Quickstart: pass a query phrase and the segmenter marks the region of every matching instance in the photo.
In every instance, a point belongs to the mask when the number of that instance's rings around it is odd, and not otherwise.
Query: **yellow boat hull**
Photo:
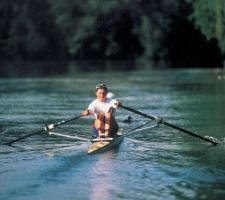
[[[112,138],[98,138],[94,139],[91,141],[92,143],[88,150],[88,154],[91,154],[104,152],[109,150],[117,146],[121,143],[123,139],[123,135],[122,134],[118,134],[116,137]]]

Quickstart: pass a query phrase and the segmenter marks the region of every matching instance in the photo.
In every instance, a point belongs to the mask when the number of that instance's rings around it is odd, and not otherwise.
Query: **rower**
[[[114,137],[118,131],[119,127],[115,119],[115,110],[120,104],[116,99],[112,99],[107,97],[108,91],[108,87],[104,84],[98,84],[95,89],[96,95],[97,98],[90,103],[88,107],[88,108],[83,111],[82,112],[82,116],[86,116],[92,114],[94,115],[94,122],[92,126],[94,137]]]

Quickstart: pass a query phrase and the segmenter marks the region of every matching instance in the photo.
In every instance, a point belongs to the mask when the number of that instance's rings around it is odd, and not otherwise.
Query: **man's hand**
[[[114,103],[113,108],[116,108],[121,106],[122,104],[122,103],[118,101]]]
[[[120,107],[122,106],[122,103],[120,102],[118,102],[117,106]]]
[[[82,116],[86,116],[90,114],[89,110],[87,109],[83,111],[82,112]]]

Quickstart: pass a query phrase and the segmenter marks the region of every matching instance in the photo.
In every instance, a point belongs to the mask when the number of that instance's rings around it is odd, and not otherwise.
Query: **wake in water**
[[[210,136],[205,136],[203,137],[213,141],[214,142],[219,143],[217,144],[225,143],[225,138],[221,141],[218,139],[214,137]]]

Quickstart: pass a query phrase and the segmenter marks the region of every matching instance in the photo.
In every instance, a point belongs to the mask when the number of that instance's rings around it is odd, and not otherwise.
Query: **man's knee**
[[[97,116],[97,120],[104,121],[105,117],[105,114],[103,113],[99,113]]]

